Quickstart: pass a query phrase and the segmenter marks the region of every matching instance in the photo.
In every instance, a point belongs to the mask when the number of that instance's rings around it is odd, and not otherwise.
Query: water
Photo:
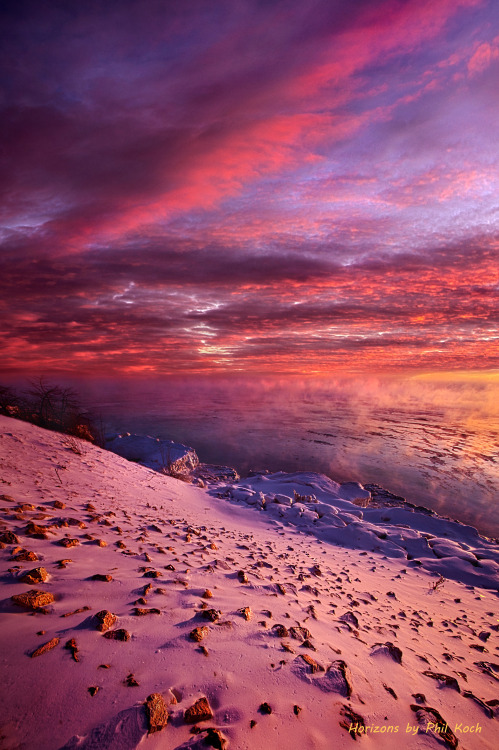
[[[486,535],[499,536],[499,377],[431,379],[359,378],[331,380],[306,380],[269,378],[198,378],[86,382],[77,386],[102,415],[109,430],[135,432],[179,441],[194,447],[202,461],[233,466],[243,475],[252,469],[320,471],[339,481],[375,482],[396,493],[445,515],[473,525]]]

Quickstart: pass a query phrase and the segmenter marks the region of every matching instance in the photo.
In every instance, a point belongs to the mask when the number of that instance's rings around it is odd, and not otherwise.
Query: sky
[[[499,5],[496,0],[94,0],[86,2],[5,0],[0,4],[0,329],[3,372],[145,375],[231,373],[327,374],[332,373],[487,371],[499,369]]]

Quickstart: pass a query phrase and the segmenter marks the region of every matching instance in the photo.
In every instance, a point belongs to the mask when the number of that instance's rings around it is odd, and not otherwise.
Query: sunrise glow
[[[254,0],[125,3],[54,5],[24,2],[1,9],[2,250],[0,272],[3,367],[5,371],[146,374],[237,372],[328,374],[334,373],[486,371],[497,369],[499,358],[498,110],[499,50],[499,10],[495,0],[434,0],[345,3],[334,0],[259,3]]]

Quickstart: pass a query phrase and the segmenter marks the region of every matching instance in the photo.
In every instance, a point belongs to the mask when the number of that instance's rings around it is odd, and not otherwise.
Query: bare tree
[[[32,415],[31,420],[40,426],[62,432],[76,435],[81,438],[93,442],[94,438],[91,429],[89,416],[85,412],[81,404],[77,392],[72,388],[49,383],[45,378],[40,377],[35,380],[30,381],[30,388],[27,393]]]
[[[34,423],[45,428],[72,435],[82,440],[93,442],[98,438],[99,430],[94,427],[93,420],[89,412],[84,409],[76,391],[72,388],[50,383],[42,376],[29,382],[29,388],[20,395],[14,389],[7,386],[0,386],[0,413]],[[102,420],[99,432],[103,433]]]
[[[38,424],[44,427],[54,427],[67,428],[81,409],[77,394],[73,389],[51,384],[41,377],[30,381],[30,388],[27,392],[34,415]]]

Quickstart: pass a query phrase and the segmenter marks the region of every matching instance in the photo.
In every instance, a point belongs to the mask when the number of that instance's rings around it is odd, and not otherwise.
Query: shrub
[[[0,386],[0,413],[15,418],[30,422],[44,428],[71,435],[89,442],[99,442],[99,431],[95,426],[94,421],[89,414],[83,407],[76,391],[71,388],[49,383],[45,378],[41,377],[29,382],[29,388],[20,394],[12,388],[5,386]]]

